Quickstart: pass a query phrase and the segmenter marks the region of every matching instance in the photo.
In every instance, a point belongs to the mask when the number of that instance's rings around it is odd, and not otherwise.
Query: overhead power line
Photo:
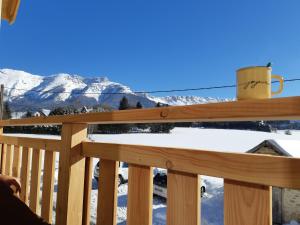
[[[233,84],[231,85],[212,86],[208,87],[189,88],[181,89],[160,90],[140,91],[134,91],[131,93],[138,94],[148,94],[163,93],[182,92],[195,91],[208,90],[217,89],[234,88],[238,85],[234,84]],[[100,95],[98,94],[105,95],[122,95],[127,93],[125,92],[101,92],[103,93],[95,92],[89,92],[85,93],[82,91],[77,91],[79,92],[74,91],[70,92],[62,91],[50,91],[34,90],[26,89],[11,87],[5,87],[6,89],[15,90],[20,90],[30,92],[34,92],[48,94],[46,93],[55,94],[64,94],[85,95]],[[300,81],[300,78],[295,78],[291,79],[285,79],[284,82],[291,82]],[[272,81],[272,83],[277,83],[280,81]],[[23,95],[18,95],[21,96]]]

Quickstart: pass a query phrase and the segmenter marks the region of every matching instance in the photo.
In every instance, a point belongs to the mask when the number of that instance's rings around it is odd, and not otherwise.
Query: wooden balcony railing
[[[117,193],[118,161],[129,162],[127,221],[127,225],[148,225],[152,224],[153,167],[167,168],[168,174],[167,225],[200,225],[200,189],[201,175],[206,175],[224,178],[224,225],[272,225],[272,186],[300,189],[300,158],[294,158],[249,154],[243,154],[202,150],[134,145],[99,143],[86,140],[88,124],[177,122],[192,121],[240,121],[263,120],[300,120],[300,96],[287,98],[220,103],[200,105],[121,111],[75,115],[44,117],[0,121],[1,173],[20,177],[22,185],[21,199],[28,204],[33,211],[42,215],[48,222],[52,222],[55,160],[59,153],[59,168],[56,213],[56,225],[88,225],[89,221],[92,171],[92,157],[101,158],[99,184],[97,218],[97,225],[116,225]],[[8,136],[3,134],[3,126],[12,126],[46,125],[62,125],[61,139],[48,139]],[[43,172],[42,201],[40,210],[40,180],[43,165]],[[42,166],[42,154],[44,158]]]

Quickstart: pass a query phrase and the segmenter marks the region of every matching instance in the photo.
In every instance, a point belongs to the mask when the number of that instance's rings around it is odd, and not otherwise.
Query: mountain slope
[[[71,105],[75,107],[89,106],[90,107],[99,104],[103,104],[108,105],[114,108],[117,108],[122,97],[126,95],[131,105],[135,105],[139,100],[144,107],[153,107],[158,102],[171,105],[182,105],[199,104],[211,102],[228,101],[225,99],[205,98],[196,96],[178,96],[156,97],[145,94],[136,94],[128,87],[119,83],[110,81],[107,77],[91,78],[87,78],[75,75],[66,74],[62,73],[49,76],[43,76],[35,75],[22,71],[7,69],[0,69],[0,83],[5,85],[5,97],[9,102],[12,109],[20,111],[29,110],[38,110],[43,108],[52,109],[59,106],[64,106]]]

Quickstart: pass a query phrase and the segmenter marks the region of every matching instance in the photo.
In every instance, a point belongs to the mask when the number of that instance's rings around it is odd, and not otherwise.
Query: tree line
[[[124,133],[146,132],[157,133],[168,133],[174,128],[174,124],[168,124],[163,123],[159,124],[109,124],[89,125],[88,132],[91,133],[119,134]],[[53,125],[38,125],[34,126],[27,126],[5,127],[3,132],[10,133],[21,133],[44,134],[48,134],[59,135],[61,132],[61,126]],[[49,116],[79,114],[93,112],[110,112],[114,110],[114,109],[107,105],[96,105],[90,109],[83,107],[79,109],[73,106],[57,107],[50,111]],[[120,101],[118,109],[120,110],[137,109],[142,109],[143,105],[138,101],[135,106],[130,105],[128,99],[124,96]],[[4,107],[4,114],[3,119],[11,119],[11,111],[7,102],[5,102]],[[35,116],[32,111],[27,111],[22,118],[29,118]],[[168,105],[164,105],[160,103],[156,103],[156,107],[168,107]]]

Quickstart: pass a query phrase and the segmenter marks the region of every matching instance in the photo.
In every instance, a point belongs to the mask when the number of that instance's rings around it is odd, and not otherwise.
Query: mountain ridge
[[[89,107],[100,104],[104,105],[108,105],[114,108],[118,108],[120,100],[124,96],[128,99],[130,104],[134,105],[139,101],[145,108],[154,107],[159,102],[170,105],[182,105],[201,104],[213,102],[227,101],[231,100],[229,99],[193,96],[174,96],[158,97],[143,93],[136,93],[127,86],[116,82],[111,81],[106,77],[85,77],[75,74],[60,73],[48,76],[34,75],[24,71],[9,69],[0,69],[0,83],[4,84],[5,88],[4,94],[12,109],[20,111],[25,110],[52,109],[59,106],[71,105],[77,107],[87,106]]]

